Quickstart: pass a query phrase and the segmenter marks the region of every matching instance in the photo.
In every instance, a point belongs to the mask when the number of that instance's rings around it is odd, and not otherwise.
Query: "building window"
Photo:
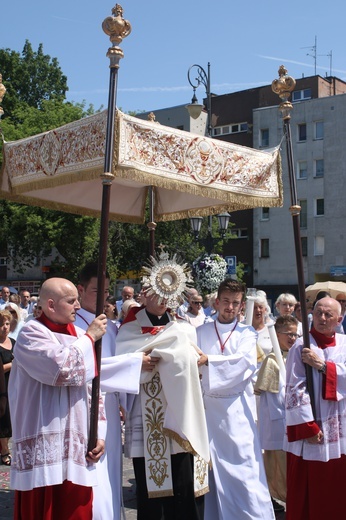
[[[314,161],[314,176],[317,177],[323,177],[324,175],[324,159],[318,159]]]
[[[212,133],[214,136],[225,135],[230,134],[230,126],[228,125],[226,126],[224,126],[216,127],[212,129]]]
[[[300,179],[306,179],[307,177],[307,161],[298,161],[297,174],[297,178]]]
[[[302,255],[304,257],[308,256],[307,249],[307,237],[301,237],[301,241]]]
[[[216,127],[213,128],[212,134],[215,136],[225,135],[230,134],[246,132],[248,131],[248,125],[246,122],[243,122],[239,123]]]
[[[307,227],[307,200],[305,199],[303,199],[299,201],[299,204],[301,208],[300,215],[300,228],[306,229]]]
[[[315,139],[323,139],[324,137],[324,125],[323,121],[318,121],[316,122],[315,123]]]
[[[324,214],[324,199],[316,199],[315,202],[315,216],[323,216]]]
[[[261,220],[269,220],[269,209],[268,207],[264,207],[263,209],[262,207],[261,216]]]
[[[299,142],[303,142],[307,140],[307,128],[306,123],[301,123],[303,124],[298,124],[298,140]]]
[[[314,254],[315,256],[319,256],[324,255],[324,236],[316,236],[314,240]]]
[[[7,257],[0,257],[0,266],[6,266],[7,264]]]
[[[243,238],[248,238],[248,230],[247,228],[235,229],[232,228],[231,232],[232,234],[232,238],[236,238],[239,239]]]
[[[269,145],[269,129],[261,129],[260,132],[260,147],[268,147]]]
[[[292,102],[295,102],[308,99],[311,99],[312,96],[310,87],[307,89],[300,90],[298,91],[294,91],[292,94]]]
[[[268,258],[269,256],[269,239],[261,239],[260,242],[260,258]]]

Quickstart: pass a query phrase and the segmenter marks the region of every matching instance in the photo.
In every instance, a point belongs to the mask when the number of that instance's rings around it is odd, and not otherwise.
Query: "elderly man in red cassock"
[[[299,339],[291,349],[287,358],[286,413],[287,435],[284,446],[288,453],[287,494],[287,503],[286,520],[321,520],[327,518],[343,518],[346,509],[342,499],[345,491],[344,478],[346,471],[346,336],[334,332],[342,319],[340,303],[327,296],[316,303],[313,313],[313,326],[310,332],[310,348],[304,347],[303,340]],[[313,416],[310,397],[307,390],[305,367],[306,363],[312,367],[316,417]]]

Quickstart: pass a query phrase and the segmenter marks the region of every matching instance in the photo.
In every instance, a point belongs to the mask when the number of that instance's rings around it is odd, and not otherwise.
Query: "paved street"
[[[9,489],[9,471],[7,467],[3,465],[0,465],[0,520],[11,519],[13,518],[13,510],[14,492]]]
[[[131,460],[124,458],[123,475],[123,489],[126,520],[134,520],[137,518],[135,492],[135,483]],[[0,465],[0,520],[13,519],[13,509],[14,493],[9,488],[9,471],[4,465]],[[282,513],[276,516],[276,520],[284,520],[286,514]]]

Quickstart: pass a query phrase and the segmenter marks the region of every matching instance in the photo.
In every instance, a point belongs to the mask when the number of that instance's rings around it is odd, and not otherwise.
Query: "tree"
[[[7,91],[2,103],[5,113],[1,126],[6,141],[15,140],[37,134],[58,127],[94,113],[92,104],[87,109],[84,102],[77,104],[66,102],[67,78],[63,74],[56,59],[44,54],[42,44],[34,52],[30,43],[26,40],[22,54],[8,49],[0,49],[0,68]],[[88,260],[97,259],[99,239],[99,219],[80,216],[12,203],[0,200],[0,216],[2,224],[0,228],[0,250],[5,251],[17,269],[23,271],[33,265],[37,258],[45,257],[55,248],[64,259],[56,258],[51,269],[51,273],[60,274],[75,281],[78,270]],[[113,280],[130,271],[139,272],[149,255],[149,234],[146,225],[136,225],[111,222],[109,227],[108,260],[108,267]],[[189,220],[158,223],[155,240],[157,245],[163,244],[169,252],[178,252],[184,260],[190,263],[202,253],[203,247],[192,239]],[[222,252],[222,240],[215,247],[215,252]],[[201,232],[201,237],[206,236],[206,223]]]
[[[3,82],[6,86],[7,92],[3,102],[3,107],[5,112],[5,116],[13,118],[14,110],[23,103],[31,107],[40,109],[44,100],[54,100],[64,102],[68,88],[67,83],[67,78],[62,72],[57,59],[43,53],[43,45],[39,44],[37,52],[33,51],[31,44],[27,39],[21,54],[15,51],[8,49],[0,49],[0,68],[3,78]]]
[[[118,274],[123,274],[129,271],[140,272],[141,268],[147,261],[149,254],[149,237],[147,225],[122,224],[111,221],[109,236],[109,249],[113,267]],[[176,253],[190,265],[204,250],[203,241],[206,237],[208,230],[208,223],[206,218],[203,223],[200,234],[200,241],[196,241],[192,235],[189,218],[175,221],[163,222],[158,223],[155,233],[155,237],[156,249],[162,245],[171,254]],[[223,242],[221,238],[215,241],[214,252],[218,253],[222,253]],[[213,236],[218,237],[217,222],[214,218],[213,227]],[[230,232],[226,235],[226,239],[230,239]],[[146,217],[146,221],[150,220]]]
[[[0,127],[7,142],[37,134],[82,118],[95,112],[91,104],[87,109],[84,103],[66,103],[67,79],[63,74],[56,59],[44,54],[42,44],[39,45],[37,52],[34,52],[30,43],[26,41],[22,54],[6,49],[0,49],[0,68],[7,91],[2,103],[5,113]],[[97,253],[99,222],[95,219],[12,203],[2,200],[0,204],[0,216],[2,224],[0,231],[0,249],[5,251],[17,270],[23,272],[34,264],[37,258],[45,257],[55,248],[66,261],[55,260],[53,267],[56,273],[60,272],[69,277],[73,277],[82,263],[96,257]],[[0,153],[0,164],[3,157]]]

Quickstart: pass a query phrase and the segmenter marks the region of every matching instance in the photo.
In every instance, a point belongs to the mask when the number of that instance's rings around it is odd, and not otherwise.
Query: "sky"
[[[287,3],[269,0],[173,0],[119,0],[124,12],[123,18],[130,22],[133,31],[120,45],[124,53],[118,75],[117,106],[124,111],[147,111],[190,103],[193,89],[188,83],[187,72],[191,65],[198,64],[206,70],[209,61],[211,65],[211,92],[220,95],[270,84],[278,75],[278,67],[284,63],[290,75],[296,78],[311,76],[316,73],[322,76],[332,74],[346,81],[346,54],[344,50],[344,24],[346,5],[345,0],[334,0],[332,5],[320,0],[291,0]],[[44,0],[15,0],[5,3],[1,10],[0,47],[21,52],[27,38],[35,51],[42,42],[44,53],[57,58],[63,72],[67,77],[69,89],[66,100],[94,105],[95,109],[108,106],[109,60],[106,55],[111,42],[102,29],[102,21],[110,15],[115,4],[107,0],[61,0],[55,2]],[[196,93],[200,102],[205,96],[205,89],[201,84]]]

